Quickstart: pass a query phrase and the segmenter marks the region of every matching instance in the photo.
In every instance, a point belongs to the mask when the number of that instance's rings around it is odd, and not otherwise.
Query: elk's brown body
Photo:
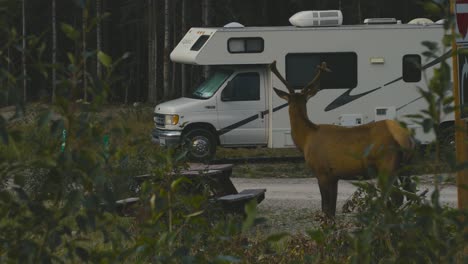
[[[334,217],[336,209],[337,190],[338,180],[343,179],[347,180],[365,178],[369,176],[369,172],[394,174],[401,164],[404,154],[402,150],[413,148],[413,141],[409,132],[393,120],[386,120],[349,128],[335,125],[318,125],[311,122],[308,117],[306,105],[307,101],[319,91],[317,83],[322,72],[328,70],[325,63],[323,63],[313,81],[304,87],[299,93],[295,93],[284,78],[279,73],[274,62],[270,67],[272,71],[285,85],[290,93],[285,92],[274,88],[277,95],[289,102],[289,112],[292,138],[296,146],[303,152],[306,163],[313,172],[318,181],[322,199],[322,212]]]

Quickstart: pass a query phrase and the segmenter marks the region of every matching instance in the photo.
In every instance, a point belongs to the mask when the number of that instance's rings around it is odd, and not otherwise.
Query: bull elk
[[[318,72],[311,82],[306,85],[298,94],[281,75],[276,67],[276,61],[269,66],[271,70],[286,87],[289,93],[273,88],[277,95],[289,102],[289,113],[292,139],[299,150],[303,152],[306,164],[313,172],[318,181],[321,197],[322,212],[330,216],[335,216],[338,180],[355,180],[369,176],[370,169],[377,173],[385,173],[389,175],[396,173],[404,158],[405,151],[414,147],[413,140],[409,132],[393,120],[385,120],[349,128],[335,125],[317,125],[310,121],[307,114],[306,102],[320,90],[319,79],[324,71],[329,71],[324,62],[318,68]]]

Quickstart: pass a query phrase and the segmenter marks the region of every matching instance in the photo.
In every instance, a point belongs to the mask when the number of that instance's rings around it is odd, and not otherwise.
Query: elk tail
[[[404,128],[394,121],[387,120],[386,124],[388,129],[392,135],[394,139],[402,149],[411,149],[415,147],[415,142],[412,137],[409,131]]]
[[[412,159],[414,150],[415,150],[417,143],[417,142],[408,130],[396,122],[392,121],[387,121],[387,126],[394,139],[398,144],[400,148],[403,153],[403,159],[404,161],[408,161]]]

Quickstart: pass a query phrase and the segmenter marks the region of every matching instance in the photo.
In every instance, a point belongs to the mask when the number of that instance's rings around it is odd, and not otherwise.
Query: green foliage
[[[0,165],[0,262],[40,263],[65,262],[151,262],[162,263],[186,261],[191,262],[234,262],[240,259],[227,253],[222,254],[208,249],[222,241],[226,241],[255,223],[255,204],[248,207],[247,224],[242,225],[241,220],[224,215],[208,200],[209,194],[202,183],[194,183],[177,173],[183,166],[184,153],[160,150],[148,142],[147,134],[151,127],[151,110],[137,105],[119,114],[102,108],[110,95],[112,86],[119,78],[115,76],[115,69],[129,57],[128,53],[115,60],[100,51],[84,53],[68,52],[68,61],[52,66],[59,69],[59,85],[55,103],[46,107],[18,107],[15,115],[10,118],[0,116],[0,134],[1,138]],[[115,201],[135,195],[140,199],[136,220],[130,220],[120,215]],[[85,70],[84,60],[93,55],[105,66],[103,76],[95,76]],[[89,80],[90,102],[74,101],[82,84],[83,77]],[[62,24],[62,32],[75,43],[79,43],[82,33],[70,25]],[[29,37],[30,46],[38,46],[35,50],[39,63],[44,49],[43,41],[39,38]],[[151,179],[137,187],[132,176],[151,172]],[[2,69],[1,77],[10,80],[11,87],[16,88],[18,77]]]
[[[466,236],[463,231],[467,223],[467,212],[442,206],[439,204],[438,189],[432,193],[430,201],[426,200],[424,196],[413,196],[411,200],[399,208],[388,207],[386,196],[385,192],[371,184],[363,184],[359,187],[370,195],[366,196],[368,207],[359,213],[356,218],[358,229],[351,238],[352,252],[351,259],[353,263],[372,263],[382,261],[413,263],[433,261],[441,263],[450,263],[455,262],[459,255],[464,249]]]
[[[13,97],[17,106],[15,113],[8,117],[0,116],[0,262],[41,263],[63,262],[192,263],[381,263],[458,262],[466,244],[467,212],[442,206],[439,199],[439,177],[435,177],[435,190],[428,201],[424,193],[417,195],[395,186],[397,177],[380,175],[376,183],[359,183],[358,212],[345,224],[323,219],[320,227],[298,236],[285,233],[270,234],[265,238],[254,237],[251,227],[265,220],[258,217],[255,202],[245,206],[246,217],[227,215],[210,200],[210,193],[204,182],[196,182],[178,173],[184,168],[184,152],[172,150],[161,150],[150,144],[147,133],[151,128],[151,109],[138,104],[119,113],[103,106],[111,95],[113,85],[121,79],[115,73],[120,64],[126,63],[129,53],[115,59],[100,51],[68,52],[67,61],[53,66],[43,63],[42,54],[46,48],[42,37],[28,37],[29,56],[34,59],[37,71],[45,76],[49,67],[56,67],[60,72],[59,88],[55,102],[48,106],[23,106],[19,96]],[[426,89],[420,89],[421,95],[428,103],[428,109],[411,117],[420,123],[426,131],[440,133],[438,125],[441,115],[451,112],[453,99],[449,95],[450,73],[448,64],[444,60]],[[19,81],[26,76],[0,68],[0,97],[18,88]],[[136,218],[123,217],[114,201],[129,197],[139,197],[139,204],[133,208]],[[8,26],[11,21],[0,15],[0,34],[7,40],[5,45],[12,47],[19,43],[18,34]],[[92,57],[105,67],[101,77],[85,71],[84,60]],[[62,32],[77,45],[83,33],[67,24],[62,24]],[[90,102],[77,101],[84,76],[89,82]],[[426,58],[432,58],[444,53],[436,44],[426,42]],[[149,173],[150,178],[138,185],[132,176]],[[395,206],[395,195],[406,195],[407,201],[401,206]],[[4,52],[5,47],[0,47],[0,65],[9,61]],[[440,5],[430,5],[427,10],[441,11]],[[0,0],[0,14],[4,14],[4,1]],[[261,156],[269,150],[254,150]],[[76,1],[83,9],[87,1]],[[272,168],[263,168],[268,174]],[[6,1],[13,5],[17,1]],[[21,122],[28,119],[35,121]]]
[[[112,58],[103,52],[102,51],[98,51],[98,58],[101,64],[102,64],[107,67],[111,67],[112,63]]]
[[[69,39],[76,41],[80,38],[80,32],[74,28],[70,25],[62,22],[61,27],[62,30]],[[74,61],[70,60],[71,63],[74,63],[72,62]]]

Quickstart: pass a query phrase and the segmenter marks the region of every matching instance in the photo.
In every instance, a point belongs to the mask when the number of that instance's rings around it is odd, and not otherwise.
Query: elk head
[[[295,102],[300,103],[298,102],[306,103],[311,97],[315,96],[320,89],[320,84],[318,82],[323,72],[330,72],[330,69],[328,69],[324,61],[320,66],[317,66],[317,73],[315,77],[304,87],[303,87],[299,93],[296,93],[294,89],[284,78],[279,72],[276,66],[276,60],[269,65],[270,69],[277,77],[286,87],[288,89],[289,93],[280,90],[276,88],[273,88],[276,94],[280,97],[291,103]]]

